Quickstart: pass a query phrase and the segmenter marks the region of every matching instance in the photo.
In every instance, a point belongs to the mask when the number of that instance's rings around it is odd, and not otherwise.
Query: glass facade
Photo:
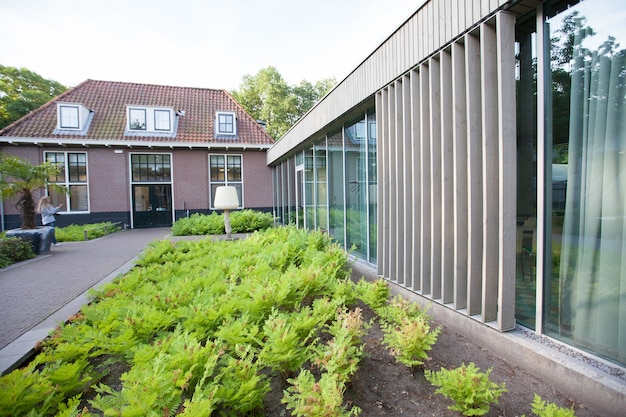
[[[626,42],[624,23],[612,17],[611,10],[623,10],[626,2],[609,3],[598,0],[548,2],[537,14],[517,23],[518,74],[518,223],[517,320],[533,328],[541,327],[543,333],[621,364],[626,363],[626,57],[626,49],[619,47]]]
[[[376,129],[375,112],[372,107],[369,111],[357,114],[340,128],[316,140],[308,146],[274,168],[274,180],[275,190],[279,190],[275,199],[275,212],[284,224],[293,224],[313,230],[324,230],[334,237],[336,241],[357,256],[372,263],[376,261]]]

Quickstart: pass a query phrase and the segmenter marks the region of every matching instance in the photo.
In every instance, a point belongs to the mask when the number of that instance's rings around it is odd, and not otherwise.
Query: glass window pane
[[[368,199],[369,209],[368,213],[369,219],[369,232],[370,250],[369,261],[373,263],[377,262],[377,178],[377,164],[376,127],[376,118],[375,111],[373,108],[368,111],[368,141],[368,192],[369,192]]]
[[[129,126],[130,130],[146,130],[146,109],[129,109]]]
[[[241,181],[241,156],[228,156],[228,181]]]
[[[328,135],[327,139],[328,149],[328,176],[329,204],[330,210],[329,215],[330,219],[329,230],[330,234],[343,246],[345,242],[344,235],[345,230],[344,223],[344,192],[343,169],[344,162],[342,133],[341,130]]]
[[[328,211],[327,207],[328,203],[327,186],[327,171],[326,142],[325,137],[315,145],[314,149],[316,188],[316,220],[318,229],[328,230]]]
[[[366,259],[368,250],[367,243],[367,214],[366,187],[368,186],[365,173],[367,169],[367,143],[364,136],[366,122],[363,114],[363,118],[347,125],[344,130],[345,164],[346,209],[347,229],[347,235],[346,248],[354,248],[356,253]]]
[[[60,128],[76,129],[80,128],[79,127],[79,111],[78,107],[72,106],[60,106]]]
[[[626,326],[626,246],[626,180],[626,96],[624,78],[626,71],[626,50],[619,46],[626,44],[622,22],[607,18],[616,4],[595,0],[588,0],[573,6],[549,18],[546,23],[546,42],[552,59],[546,82],[552,87],[551,101],[548,105],[546,147],[552,154],[552,162],[545,167],[552,205],[547,216],[549,239],[545,244],[551,252],[547,270],[545,333],[619,363],[626,364],[626,338],[620,336]]]
[[[71,211],[88,211],[88,194],[86,185],[70,185],[70,207]]]
[[[68,153],[68,162],[69,182],[87,182],[87,177],[86,154],[82,153]]]
[[[59,170],[58,174],[50,177],[48,181],[55,182],[65,182],[65,153],[47,152],[46,155],[46,161],[55,164]]]
[[[537,197],[537,110],[536,102],[537,92],[536,78],[537,74],[537,50],[535,16],[534,14],[519,22],[516,31],[516,86],[518,102],[517,111],[517,196],[516,265],[516,318],[517,322],[532,329],[535,329],[536,311],[536,253]]]
[[[171,112],[168,110],[155,110],[154,114],[155,120],[155,130],[166,131],[171,131],[171,122],[170,124]]]
[[[224,156],[220,155],[210,155],[210,175],[211,181],[225,181],[225,163]]]
[[[223,134],[235,134],[234,127],[234,114],[226,113],[218,113],[218,133]]]

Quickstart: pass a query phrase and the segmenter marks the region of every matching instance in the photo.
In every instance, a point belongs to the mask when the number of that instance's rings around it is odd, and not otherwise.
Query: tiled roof
[[[230,94],[223,90],[166,86],[106,81],[88,80],[62,94],[53,100],[0,131],[0,136],[19,138],[33,138],[54,139],[60,142],[80,140],[116,142],[121,141],[149,142],[156,145],[160,142],[177,142],[194,144],[271,145],[275,142],[260,125],[237,104]],[[177,130],[175,138],[142,135],[141,137],[125,135],[127,105],[143,106],[166,107],[184,111],[184,116],[179,116]],[[88,132],[79,138],[74,134],[55,134],[57,119],[57,102],[82,104],[94,113]],[[217,111],[236,112],[238,139],[216,139],[214,131],[215,115]]]

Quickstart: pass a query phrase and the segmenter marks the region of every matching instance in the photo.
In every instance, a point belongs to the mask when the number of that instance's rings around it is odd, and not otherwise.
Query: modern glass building
[[[459,327],[478,322],[480,331],[490,334],[522,329],[574,349],[579,349],[624,371],[626,364],[626,48],[626,0],[562,0],[431,0],[420,2],[418,9],[281,139],[268,151],[268,164],[274,168],[275,210],[282,223],[326,231],[367,266],[392,285],[448,312],[447,317]],[[612,402],[625,401],[624,385]]]

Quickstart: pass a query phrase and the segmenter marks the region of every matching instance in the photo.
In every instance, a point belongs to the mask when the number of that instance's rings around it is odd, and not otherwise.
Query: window
[[[82,136],[87,134],[93,116],[93,112],[83,105],[78,103],[57,103],[57,122],[53,134],[74,135]]]
[[[133,154],[131,157],[132,182],[171,182],[171,158],[169,154]]]
[[[125,135],[132,136],[148,136],[175,137],[176,133],[176,120],[174,116],[174,110],[171,108],[155,107],[127,106],[127,123]]]
[[[234,186],[237,190],[240,204],[240,208],[243,207],[242,182],[242,155],[209,155],[209,171],[211,202],[212,207],[215,193],[215,189],[219,186]]]
[[[626,123],[626,103],[623,80],[626,69],[623,26],[619,21],[606,18],[615,6],[602,0],[574,1],[558,1],[544,2],[542,13],[517,21],[517,89],[518,93],[517,166],[517,246],[516,317],[518,321],[550,336],[620,364],[626,363],[626,339],[619,334],[626,326],[626,312],[624,293],[626,286],[626,247],[623,243],[626,232],[626,208],[624,204],[626,161]]]
[[[62,211],[67,212],[85,212],[89,210],[87,163],[87,154],[74,152],[46,152],[45,157],[46,161],[56,164],[60,170],[59,174],[53,177],[49,178],[49,182],[58,184],[69,188],[71,194],[65,194],[49,189],[48,194],[51,198],[54,205],[63,204]]]
[[[139,109],[129,108],[129,130],[146,130],[146,109]]]
[[[217,135],[236,135],[236,118],[234,113],[222,112],[217,112]]]
[[[155,126],[155,130],[162,131],[171,131],[171,125],[170,121],[171,113],[169,110],[155,110],[154,112]]]
[[[79,118],[79,110],[78,106],[66,106],[64,105],[59,107],[60,121],[59,125],[61,129],[80,129]]]

